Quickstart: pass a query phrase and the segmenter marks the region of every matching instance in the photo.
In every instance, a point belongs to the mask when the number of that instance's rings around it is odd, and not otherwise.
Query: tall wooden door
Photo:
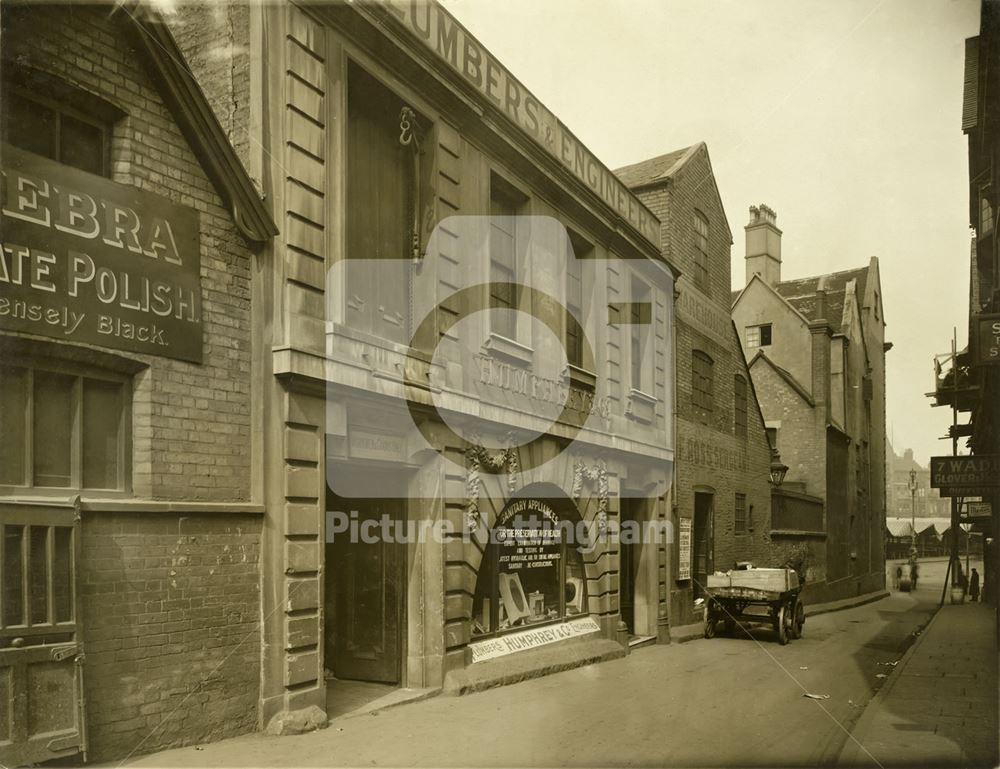
[[[79,616],[76,589],[76,568],[79,545],[79,514],[73,507],[3,505],[0,509],[0,766],[21,766],[84,753],[86,749],[82,672],[83,652],[79,637]]]
[[[713,510],[713,494],[696,492],[693,527],[693,561],[692,565],[693,591],[694,598],[703,597],[708,574],[714,571]]]
[[[640,558],[640,545],[633,536],[620,543],[620,573],[619,577],[620,591],[620,614],[630,633],[635,634],[635,610],[636,588]],[[638,500],[626,498],[621,500],[621,517],[623,529],[627,521],[637,522],[636,511],[636,504]]]
[[[333,672],[339,678],[394,683],[399,683],[401,678],[402,640],[404,621],[403,601],[405,596],[405,546],[395,542],[387,542],[381,534],[381,522],[384,515],[391,521],[401,521],[402,503],[398,501],[352,500],[352,508],[358,511],[358,532],[370,530],[372,542],[354,541],[343,536],[333,542],[328,552],[327,570],[332,584],[333,644]],[[364,521],[375,522],[366,527]]]

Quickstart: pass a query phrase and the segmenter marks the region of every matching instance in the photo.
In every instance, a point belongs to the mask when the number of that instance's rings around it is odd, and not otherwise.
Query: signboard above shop
[[[985,364],[1000,365],[1000,314],[991,314],[987,315],[974,315],[975,331],[973,351],[975,362],[981,365]]]
[[[628,187],[570,132],[555,116],[443,7],[435,2],[411,2],[407,0],[388,0],[380,4],[359,3],[354,6],[360,13],[372,13],[374,9],[394,19],[463,78],[498,111],[543,148],[650,243],[657,243],[659,238],[659,221]]]
[[[970,455],[960,456],[930,457],[930,484],[932,488],[955,490],[966,490],[964,494],[949,494],[949,496],[979,496],[990,493],[989,489],[1000,490],[1000,455]],[[975,489],[988,489],[982,493],[975,491]]]
[[[197,362],[202,361],[202,319],[198,212],[166,198],[63,165],[4,144],[0,148],[2,202],[0,220],[0,329],[40,335],[55,339]]]

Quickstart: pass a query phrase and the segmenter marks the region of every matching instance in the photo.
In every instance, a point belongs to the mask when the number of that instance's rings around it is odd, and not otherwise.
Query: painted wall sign
[[[202,361],[202,320],[198,212],[168,199],[51,161],[3,144],[0,196],[0,328],[195,362]]]
[[[731,344],[734,338],[731,315],[716,306],[702,294],[686,276],[682,275],[678,282],[679,296],[675,304],[677,319],[692,326],[697,330],[709,336],[720,345],[727,347]]]
[[[678,460],[700,468],[745,471],[749,468],[746,449],[734,449],[721,445],[710,439],[701,439],[689,437],[679,443]],[[689,423],[695,429],[703,431],[703,426]]]
[[[592,392],[569,385],[567,382],[550,379],[524,369],[498,360],[490,355],[476,355],[475,359],[478,365],[479,377],[479,384],[501,389],[505,392],[524,399],[524,412],[530,414],[535,413],[536,409],[532,407],[531,401],[558,406],[565,404],[567,408],[586,416],[594,414],[604,419],[610,418],[610,398],[603,396],[598,397]]]
[[[359,429],[351,427],[349,434],[349,449],[351,457],[384,460],[399,460],[405,458],[405,439],[401,436]]]
[[[691,579],[692,546],[692,519],[682,517],[679,521],[679,539],[678,562],[678,580],[687,580]]]
[[[975,316],[976,323],[975,346],[974,350],[976,363],[1000,365],[1000,314],[991,314]]]
[[[605,166],[488,51],[450,14],[435,2],[413,2],[409,0],[388,0],[384,5],[385,9],[424,44],[491,102],[516,125],[529,135],[651,243],[657,243],[659,238],[659,221],[619,179]],[[368,11],[364,4],[357,4],[358,11]]]
[[[931,457],[930,472],[930,484],[931,488],[959,490],[966,488],[1000,488],[1000,455],[970,455],[959,456]],[[971,496],[980,496],[977,492],[969,491],[964,495]],[[947,496],[956,496],[954,493]],[[946,496],[942,491],[941,495]]]
[[[472,663],[479,662],[534,648],[556,642],[600,631],[598,623],[591,617],[584,618],[547,626],[536,629],[512,633],[493,639],[469,644],[472,654]]]

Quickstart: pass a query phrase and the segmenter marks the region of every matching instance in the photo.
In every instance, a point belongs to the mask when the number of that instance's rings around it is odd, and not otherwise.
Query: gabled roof
[[[159,12],[141,0],[130,0],[117,6],[124,13],[135,32],[134,41],[152,79],[171,114],[178,124],[199,161],[231,215],[238,229],[251,242],[265,242],[277,234],[278,229],[204,94],[187,65],[178,45]]]
[[[687,157],[693,154],[703,143],[699,143],[652,158],[618,169],[614,172],[625,185],[633,189],[668,179],[673,175]]]
[[[808,391],[790,372],[778,365],[765,354],[763,350],[759,350],[750,361],[748,368],[752,368],[758,361],[763,361],[783,379],[809,406],[814,407],[815,403],[811,395]]]
[[[689,165],[689,161],[697,154],[703,151],[709,170],[705,178],[697,180],[698,186],[708,181],[717,201],[728,241],[732,245],[732,232],[725,214],[725,209],[712,166],[707,144],[702,142],[618,169],[614,172],[627,187],[632,191],[665,183],[674,179]]]

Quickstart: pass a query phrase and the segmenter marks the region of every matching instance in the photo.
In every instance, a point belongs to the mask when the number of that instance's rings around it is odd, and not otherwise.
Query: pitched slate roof
[[[633,189],[657,182],[669,178],[672,172],[689,153],[693,153],[702,143],[699,143],[652,158],[618,169],[614,172],[626,186]]]
[[[868,276],[868,267],[843,271],[794,280],[782,281],[774,286],[775,290],[808,320],[817,320],[818,306],[816,293],[821,281],[825,279],[826,301],[826,318],[836,331],[843,331],[843,312],[848,284],[853,280],[859,306],[863,303]]]

